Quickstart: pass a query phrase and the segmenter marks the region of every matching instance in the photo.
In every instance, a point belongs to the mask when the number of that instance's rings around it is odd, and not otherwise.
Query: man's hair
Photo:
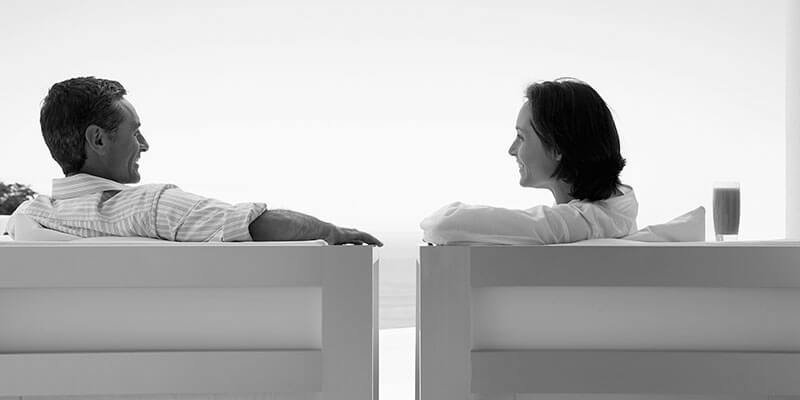
[[[61,167],[65,175],[79,172],[86,160],[85,131],[91,125],[96,125],[108,131],[115,131],[123,120],[123,116],[115,103],[126,94],[126,90],[119,82],[91,77],[78,77],[54,84],[43,101],[40,114],[40,123],[43,136],[53,158]]]
[[[620,184],[619,175],[626,163],[621,155],[618,133],[611,113],[605,102],[595,90],[584,82],[571,78],[561,78],[554,81],[546,81],[532,84],[525,91],[532,110],[532,127],[546,150],[559,152],[561,159],[552,176],[571,184],[571,196],[576,199],[592,201],[603,200],[612,196]]]

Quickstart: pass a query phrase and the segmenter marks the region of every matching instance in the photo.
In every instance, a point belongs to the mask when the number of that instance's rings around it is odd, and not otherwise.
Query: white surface
[[[415,377],[415,327],[396,329],[380,330],[380,361],[379,388],[381,400],[405,400],[414,399]]]
[[[16,212],[7,222],[6,228],[10,236],[16,240],[33,241],[71,241],[79,238],[79,237],[54,230],[45,228],[35,220],[23,214],[19,211],[27,207],[29,201],[20,205]]]
[[[408,400],[414,398],[414,389],[415,385],[414,368],[415,328],[409,328],[380,330],[380,400]],[[323,400],[318,393],[284,395],[278,394],[253,394],[231,395],[222,394],[194,395],[185,394],[181,395],[170,394],[152,395],[83,396],[79,399],[94,400]],[[76,396],[38,397],[26,397],[26,399],[37,400],[78,400]]]
[[[800,292],[790,289],[649,288],[625,287],[495,287],[472,289],[472,306],[473,345],[475,349],[621,349],[678,350],[800,351],[800,319],[796,316],[800,303]]]
[[[800,241],[796,240],[783,239],[765,240],[746,240],[722,242],[705,241],[691,242],[642,242],[624,239],[595,239],[591,240],[553,245],[548,246],[635,246],[650,247],[654,246],[663,247],[777,247],[800,246]]]
[[[724,394],[765,398],[769,395],[800,395],[798,346],[800,331],[797,320],[800,247],[788,241],[731,245],[711,243],[653,245],[621,247],[597,245],[504,247],[496,246],[421,248],[420,281],[420,391],[422,399],[472,398],[471,393],[507,394],[488,398],[517,398],[509,393],[597,393]]]
[[[15,334],[6,342],[13,346],[33,339],[36,355],[0,351],[0,396],[168,393],[294,393],[321,392],[323,398],[366,399],[377,395],[377,287],[377,251],[367,246],[275,247],[249,243],[191,244],[113,243],[36,243],[1,247],[3,277],[0,293],[0,320],[5,314],[10,320],[1,324]],[[306,325],[321,326],[321,339],[303,340],[309,326],[300,327],[301,334],[280,330],[295,323],[291,321],[306,321]],[[227,358],[227,364],[214,361],[220,353]],[[185,335],[197,337],[186,346]],[[293,310],[293,301],[307,306]]]
[[[656,242],[682,242],[703,241],[705,237],[705,219],[706,217],[705,208],[701,206],[677,217],[663,224],[650,225],[624,238],[633,241]]]
[[[0,353],[29,352],[202,350],[299,349],[321,349],[321,288],[298,287],[294,288],[174,288],[160,289],[147,288],[83,289],[0,289]]]
[[[476,348],[497,349],[568,349],[757,350],[800,350],[800,320],[796,312],[800,304],[800,291],[791,289],[680,287],[539,287],[512,287],[474,288],[471,295],[472,309],[473,344]],[[798,242],[786,240],[767,241],[658,243],[657,247],[706,248],[744,247],[757,248],[783,248],[797,246]],[[605,239],[562,245],[569,247],[600,246],[623,246],[634,247],[655,245],[615,239]],[[634,265],[645,270],[650,265],[644,257]]]
[[[785,148],[786,170],[786,237],[800,239],[800,199],[800,151],[800,0],[789,0],[787,10],[786,79],[786,144]]]

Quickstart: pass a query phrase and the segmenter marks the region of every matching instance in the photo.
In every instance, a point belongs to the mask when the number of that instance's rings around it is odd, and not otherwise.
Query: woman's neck
[[[563,182],[559,182],[549,189],[553,195],[556,201],[556,204],[565,204],[575,199],[570,194],[571,190],[571,186]],[[618,187],[615,191],[609,198],[623,196],[624,192]]]
[[[557,204],[565,204],[575,199],[570,195],[571,191],[571,185],[566,183],[567,182],[559,181],[549,188],[554,197]]]

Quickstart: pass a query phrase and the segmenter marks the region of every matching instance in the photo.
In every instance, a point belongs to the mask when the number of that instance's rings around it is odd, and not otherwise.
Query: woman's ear
[[[105,131],[97,125],[89,125],[85,132],[85,140],[87,148],[87,152],[90,151],[101,155],[106,152],[106,138]]]

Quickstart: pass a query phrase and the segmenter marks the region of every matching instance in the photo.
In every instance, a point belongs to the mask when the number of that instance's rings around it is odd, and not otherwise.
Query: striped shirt
[[[249,224],[267,209],[264,203],[242,203],[234,205],[182,191],[177,186],[168,184],[149,184],[134,186],[124,185],[114,181],[87,174],[78,174],[53,180],[52,197],[40,195],[20,208],[19,212],[28,216],[47,228],[81,237],[119,236],[130,237],[144,237],[175,241],[199,242],[204,241],[250,241]]]

